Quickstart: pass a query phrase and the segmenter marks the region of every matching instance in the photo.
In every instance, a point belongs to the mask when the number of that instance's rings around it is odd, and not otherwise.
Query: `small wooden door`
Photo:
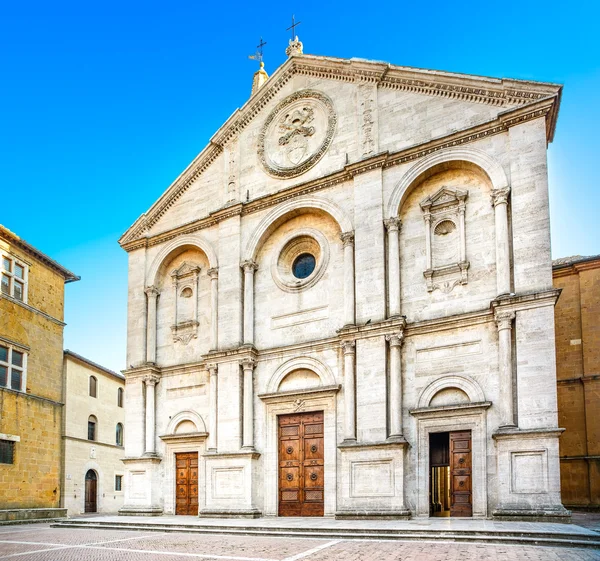
[[[97,512],[97,476],[95,470],[88,470],[85,477],[85,509],[84,509],[86,513],[93,513]]]
[[[279,516],[324,516],[324,449],[323,412],[312,412],[300,414],[284,415],[278,417],[279,421]]]
[[[198,452],[190,452],[188,453],[175,453],[176,469],[176,515],[198,515]]]
[[[450,470],[451,488],[450,515],[468,517],[472,516],[472,456],[471,431],[450,432]]]

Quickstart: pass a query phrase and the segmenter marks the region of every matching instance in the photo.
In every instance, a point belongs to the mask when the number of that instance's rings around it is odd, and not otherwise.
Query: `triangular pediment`
[[[305,55],[290,57],[242,107],[234,112],[210,140],[208,144],[147,212],[140,217],[123,235],[119,241],[123,247],[150,236],[150,231],[184,194],[215,162],[223,153],[229,143],[234,141],[252,122],[266,111],[270,111],[274,102],[279,102],[289,91],[288,83],[296,75],[309,76],[359,85],[367,84],[379,88],[395,91],[453,100],[462,103],[493,107],[497,113],[505,114],[549,98],[555,99],[548,121],[548,141],[552,138],[560,96],[561,86],[547,83],[491,78],[397,66],[386,63],[359,59],[343,59]]]
[[[455,204],[466,199],[469,192],[444,186],[443,186],[434,194],[421,201],[420,205],[422,209],[432,209],[438,207],[443,207],[449,205]]]

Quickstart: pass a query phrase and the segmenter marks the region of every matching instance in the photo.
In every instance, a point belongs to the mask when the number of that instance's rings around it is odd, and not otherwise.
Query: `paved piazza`
[[[469,561],[474,560],[497,561],[585,561],[600,560],[600,552],[595,550],[509,545],[459,544],[448,542],[410,542],[375,540],[351,540],[197,535],[186,533],[169,533],[97,530],[69,528],[51,528],[46,524],[0,526],[0,559],[15,559],[26,561],[186,561],[197,559],[212,559],[224,561],[354,561]]]

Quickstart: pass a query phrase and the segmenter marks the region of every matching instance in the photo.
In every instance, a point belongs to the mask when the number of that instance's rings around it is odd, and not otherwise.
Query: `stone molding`
[[[282,218],[290,212],[296,212],[300,209],[315,209],[323,211],[330,215],[336,222],[342,232],[354,230],[352,222],[345,212],[334,203],[326,199],[314,195],[295,198],[281,202],[265,216],[254,230],[248,242],[244,255],[246,260],[254,260],[263,242],[270,233],[274,226]]]
[[[314,387],[281,392],[267,393],[259,394],[257,397],[263,401],[268,403],[287,402],[296,402],[296,405],[300,405],[297,402],[308,396],[312,397],[325,396],[331,396],[337,393],[341,388],[341,384],[333,384],[331,385]],[[303,408],[296,407],[296,411]]]
[[[415,411],[430,408],[430,402],[437,393],[445,389],[457,388],[463,391],[469,398],[470,404],[477,403],[482,403],[486,401],[484,392],[478,383],[472,378],[464,376],[451,375],[439,377],[423,389],[417,401],[417,407]],[[457,406],[444,406],[444,408],[454,408]]]
[[[169,443],[176,442],[196,443],[203,442],[208,436],[208,432],[191,432],[193,433],[170,434],[160,435],[159,438],[165,442]]]
[[[197,431],[192,434],[206,434],[206,426],[204,421],[200,415],[194,411],[190,410],[186,410],[178,413],[170,419],[164,436],[174,436],[177,434],[174,432],[179,424],[184,421],[191,421],[196,427]]]
[[[550,96],[523,106],[511,109],[484,123],[458,131],[449,135],[392,153],[383,153],[347,166],[340,170],[303,184],[293,186],[281,193],[270,194],[250,202],[231,206],[212,212],[208,216],[186,225],[150,236],[149,230],[183,194],[187,189],[215,159],[218,154],[209,153],[212,143],[205,149],[179,178],[171,185],[152,207],[135,222],[123,235],[119,240],[121,247],[128,251],[159,244],[184,234],[191,234],[199,230],[207,228],[233,216],[249,214],[277,204],[287,199],[304,195],[352,180],[353,175],[378,167],[387,168],[414,161],[444,149],[453,148],[508,131],[512,127],[527,121],[545,117],[554,120],[557,112],[557,96]],[[195,176],[191,171],[195,165],[201,166]],[[210,160],[206,164],[198,162],[204,157]]]

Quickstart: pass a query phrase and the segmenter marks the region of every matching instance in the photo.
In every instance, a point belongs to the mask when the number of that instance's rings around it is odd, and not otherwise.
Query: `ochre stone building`
[[[289,59],[268,78],[263,68],[256,74],[251,98],[227,120],[193,162],[119,240],[129,255],[126,476],[124,513],[217,516],[286,516],[389,517],[467,516],[558,520],[569,515],[561,503],[553,309],[559,292],[552,285],[546,151],[554,133],[562,87],[548,83],[489,78],[401,67],[379,62],[303,55],[300,41],[292,41],[287,51]]]
[[[600,256],[586,257],[577,256],[555,260],[553,266],[553,281],[555,287],[562,290],[555,312],[556,350],[559,424],[566,429],[560,440],[561,485],[564,504],[572,507],[600,509]]]
[[[75,275],[4,227],[0,226],[0,270],[1,280],[0,305],[0,511],[0,519],[51,517],[58,515],[61,496],[61,448],[63,393],[63,321],[65,284],[80,279]]]
[[[124,467],[121,461],[124,455],[125,426],[124,399],[124,376],[67,349],[64,353],[64,400],[63,463],[63,506],[68,509],[68,516],[91,512],[108,513],[117,512],[123,503],[124,489]]]

